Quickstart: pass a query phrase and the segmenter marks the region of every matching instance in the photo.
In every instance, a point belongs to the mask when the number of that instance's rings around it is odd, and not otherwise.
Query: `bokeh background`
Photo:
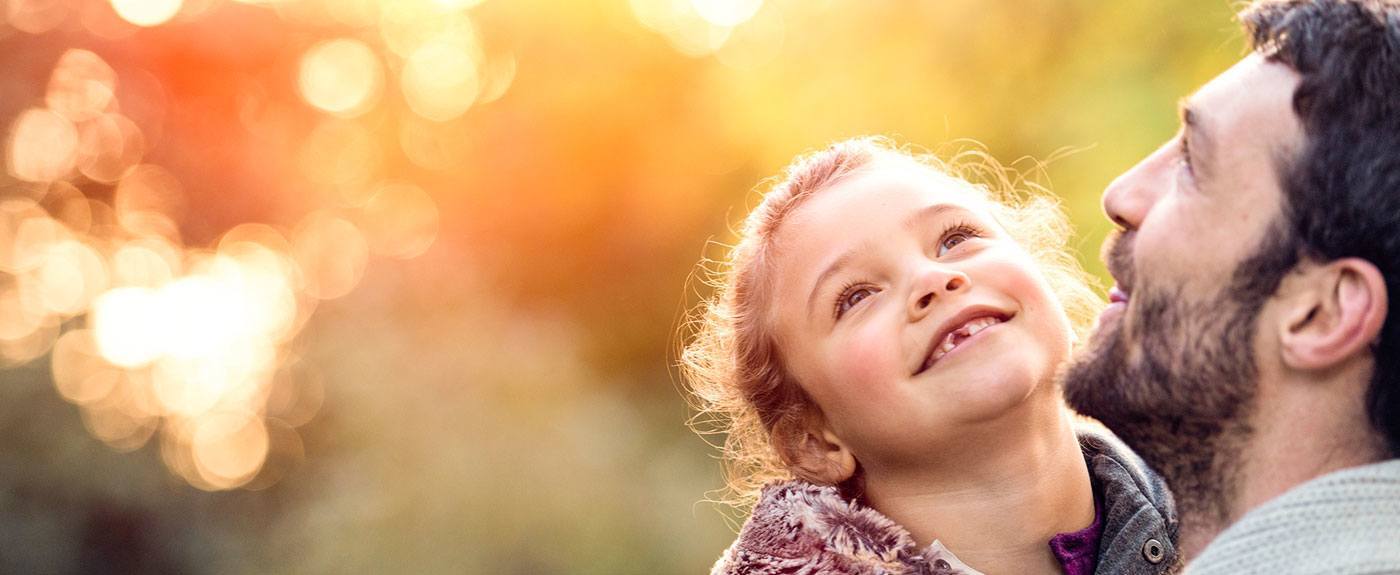
[[[1102,275],[1097,248],[1109,226],[1098,213],[1098,194],[1109,181],[1176,131],[1175,100],[1236,60],[1245,45],[1226,0],[1139,1],[1043,0],[0,0],[0,371],[0,573],[703,573],[733,537],[733,526],[706,494],[722,485],[715,450],[685,427],[689,413],[673,365],[686,311],[710,292],[693,274],[702,256],[718,256],[763,181],[795,156],[841,137],[877,133],[928,148],[975,138],[1001,161],[1056,158],[1042,173],[1070,210],[1085,267]]]

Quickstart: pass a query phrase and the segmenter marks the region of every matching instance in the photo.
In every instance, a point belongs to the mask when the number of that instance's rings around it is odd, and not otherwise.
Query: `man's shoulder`
[[[1229,573],[1400,573],[1400,460],[1393,459],[1384,462],[1341,470],[1309,481],[1254,509],[1224,531],[1191,563],[1188,572],[1193,575],[1207,575]]]

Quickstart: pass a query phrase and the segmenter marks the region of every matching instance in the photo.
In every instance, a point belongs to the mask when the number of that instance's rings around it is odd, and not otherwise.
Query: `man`
[[[1106,260],[1117,284],[1088,349],[1068,370],[1065,389],[1072,407],[1105,423],[1163,475],[1175,493],[1181,520],[1177,551],[1192,561],[1191,573],[1400,573],[1400,313],[1388,315],[1391,293],[1400,297],[1400,4],[1393,0],[1285,0],[1257,2],[1240,15],[1253,43],[1254,52],[1183,101],[1181,133],[1112,183],[1102,199],[1107,215],[1123,229],[1105,247]]]

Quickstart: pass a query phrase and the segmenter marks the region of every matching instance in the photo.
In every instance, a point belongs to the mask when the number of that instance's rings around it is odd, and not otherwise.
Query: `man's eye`
[[[836,318],[839,319],[848,311],[860,302],[875,293],[873,289],[866,287],[857,287],[843,291],[837,303]]]

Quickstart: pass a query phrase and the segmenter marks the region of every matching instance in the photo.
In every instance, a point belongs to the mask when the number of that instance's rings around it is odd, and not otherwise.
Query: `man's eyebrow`
[[[811,317],[817,296],[826,282],[845,268],[854,257],[858,253],[869,248],[865,243],[848,250],[833,260],[818,276],[808,297],[808,317]],[[948,212],[967,211],[963,208],[953,204],[942,203],[931,205],[920,209],[903,220],[901,225],[907,229],[915,227],[924,222],[938,217]]]

